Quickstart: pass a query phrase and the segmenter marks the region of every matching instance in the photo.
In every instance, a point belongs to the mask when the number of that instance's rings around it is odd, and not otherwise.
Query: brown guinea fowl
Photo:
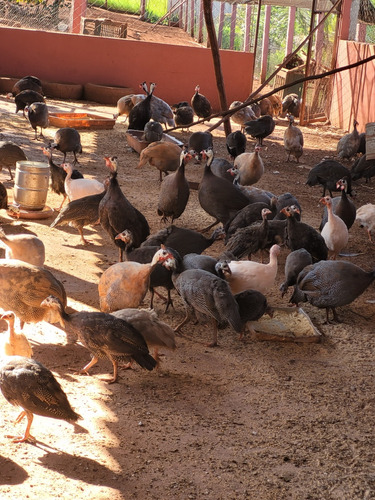
[[[61,225],[69,225],[77,229],[80,235],[82,244],[87,245],[91,243],[83,236],[83,227],[90,225],[95,225],[99,220],[99,205],[105,194],[105,190],[101,193],[92,195],[77,199],[70,202],[62,209],[50,226],[52,228]]]
[[[312,258],[310,253],[304,248],[300,248],[300,249],[290,252],[287,257],[285,263],[285,280],[280,286],[280,290],[282,293],[282,297],[286,294],[289,287],[296,284],[299,273],[307,266],[312,264]]]
[[[25,113],[27,110],[27,114],[31,127],[35,130],[35,135],[34,139],[37,140],[38,137],[37,132],[38,126],[40,129],[40,133],[39,137],[44,139],[43,133],[43,129],[48,127],[49,123],[49,113],[47,105],[43,102],[34,102],[29,106],[25,108]]]
[[[106,166],[110,171],[110,178],[108,186],[104,196],[99,205],[99,214],[101,226],[109,235],[119,249],[119,261],[122,262],[125,245],[123,241],[114,239],[117,235],[126,229],[131,230],[133,237],[133,246],[137,247],[146,239],[150,232],[149,226],[147,221],[143,214],[130,203],[121,190],[117,177],[118,173],[117,168],[117,157],[105,157]]]
[[[298,277],[296,289],[290,301],[296,303],[303,301],[307,302],[316,307],[326,309],[326,321],[329,322],[329,310],[331,309],[334,321],[339,321],[336,311],[337,307],[344,306],[352,302],[365,291],[375,278],[375,270],[367,272],[358,266],[349,262],[328,260],[330,261],[322,261],[306,267],[302,270]]]
[[[293,115],[289,114],[287,115],[289,122],[289,124],[284,133],[284,147],[288,155],[287,160],[289,163],[291,155],[295,157],[298,164],[299,158],[303,155],[303,150],[304,140],[302,132],[299,128],[294,125],[294,119]]]
[[[288,248],[292,251],[304,248],[311,254],[314,262],[327,259],[328,255],[328,249],[324,239],[319,232],[309,225],[298,220],[295,215],[299,213],[298,207],[284,207],[281,211],[287,218],[285,237],[285,242]]]
[[[257,223],[255,222],[250,226],[239,228],[230,238],[226,246],[226,250],[233,253],[236,258],[240,258],[246,255],[250,261],[252,255],[258,251],[262,251],[266,246],[268,238],[268,221],[267,216],[273,212],[267,208],[263,208],[261,212],[262,223]]]
[[[92,360],[78,373],[84,373],[88,375],[88,370],[102,358],[106,358],[111,361],[113,368],[113,377],[106,382],[111,383],[115,383],[118,379],[118,366],[119,362],[126,362],[133,360],[138,363],[141,367],[150,371],[154,369],[157,363],[150,354],[146,343],[141,333],[128,322],[122,319],[116,317],[111,314],[102,312],[81,311],[68,314],[60,300],[53,296],[49,296],[41,302],[44,307],[48,308],[60,317],[61,321],[68,324],[79,340],[92,354]]]
[[[65,127],[58,129],[54,136],[54,140],[50,145],[50,147],[59,151],[64,155],[62,164],[66,162],[66,154],[72,152],[74,156],[74,165],[78,162],[77,153],[81,154],[82,152],[81,137],[79,132],[75,128],[69,127]]]
[[[27,425],[23,436],[6,436],[13,439],[13,442],[18,443],[36,439],[30,433],[32,423],[34,414],[37,415],[74,422],[81,418],[72,408],[65,393],[51,371],[40,363],[30,358],[19,356],[14,356],[3,359],[0,365],[0,388],[3,395],[8,402],[14,406],[22,407],[22,411],[17,418],[15,423],[19,423],[26,415],[27,421]]]
[[[200,118],[207,118],[212,114],[212,110],[211,105],[208,99],[204,95],[200,93],[200,87],[198,84],[195,88],[195,92],[191,100],[191,105],[196,115]]]
[[[4,314],[0,315],[0,319],[5,320],[8,324],[8,330],[5,335],[0,333],[0,358],[2,355],[9,356],[19,356],[32,357],[33,351],[31,346],[26,336],[22,333],[16,333],[14,328],[15,318],[15,314],[11,311],[6,311]]]
[[[167,222],[170,217],[172,223],[182,215],[186,207],[190,193],[189,184],[185,176],[185,166],[193,157],[187,150],[183,150],[180,155],[180,165],[176,172],[165,177],[160,187],[160,188],[157,212],[163,222]]]
[[[43,241],[33,234],[6,234],[1,226],[0,229],[0,247],[5,248],[5,259],[17,259],[30,264],[38,266],[43,266],[45,259],[45,247]]]
[[[337,187],[337,183],[340,179],[345,178],[347,179],[347,194],[352,195],[351,186],[351,175],[350,170],[335,160],[323,160],[312,168],[309,173],[306,184],[310,186],[314,186],[319,184],[323,186],[323,198],[325,195],[327,189],[331,197],[333,197],[332,191],[341,191],[341,189]]]
[[[47,310],[40,305],[42,300],[48,295],[53,294],[57,296],[65,305],[66,301],[66,293],[62,283],[55,278],[51,272],[46,269],[14,259],[2,259],[0,262],[0,309],[13,311],[20,321],[22,329],[24,323],[35,323],[44,320],[53,323],[59,320]]]
[[[349,160],[353,157],[357,155],[358,150],[360,143],[360,138],[357,129],[358,122],[354,119],[353,126],[353,130],[351,133],[347,134],[341,138],[338,142],[337,147],[337,154],[338,158],[343,159],[347,159]]]
[[[169,172],[176,171],[180,163],[181,148],[176,144],[158,141],[150,144],[141,151],[139,161],[137,168],[144,166],[147,162],[158,169],[160,173],[159,177],[160,183],[162,180],[162,172],[166,177]]]
[[[3,167],[7,167],[9,171],[10,180],[13,180],[13,175],[11,171],[11,167],[15,167],[17,161],[23,161],[28,160],[23,150],[19,146],[14,143],[10,141],[0,141],[0,172]]]
[[[332,199],[332,204],[333,212],[342,219],[345,223],[348,229],[352,226],[355,220],[356,216],[356,208],[354,204],[347,196],[346,191],[347,187],[347,183],[346,179],[340,179],[337,183],[337,188],[341,188],[341,197],[336,197]],[[325,206],[324,210],[321,223],[319,228],[321,232],[328,219],[328,212]]]
[[[39,93],[29,89],[22,91],[18,94],[15,97],[16,110],[15,113],[18,113],[19,109],[23,111],[23,115],[26,117],[25,113],[25,109],[33,103],[36,102],[41,102],[45,103],[44,97]]]
[[[214,222],[202,230],[202,232],[208,230],[220,222],[224,225],[240,210],[250,203],[248,198],[234,185],[222,178],[215,176],[211,170],[211,165],[213,158],[213,153],[212,148],[202,151],[203,157],[207,159],[202,180],[199,186],[198,195],[199,202],[203,210],[210,215],[215,218]]]
[[[271,134],[274,130],[275,126],[275,122],[271,115],[265,115],[260,117],[255,120],[249,121],[245,123],[245,129],[246,133],[252,137],[257,139],[259,145],[263,145],[263,139]]]

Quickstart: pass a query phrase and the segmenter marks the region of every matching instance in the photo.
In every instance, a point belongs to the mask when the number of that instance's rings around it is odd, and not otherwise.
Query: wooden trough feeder
[[[63,112],[59,113],[50,113],[49,118],[49,124],[58,128],[69,127],[77,129],[111,129],[114,127],[116,120],[112,118],[107,118],[102,116],[84,112],[78,113]]]
[[[143,139],[144,133],[143,131],[130,129],[126,133],[126,138],[129,146],[134,150],[140,154],[142,150],[146,148],[146,147],[151,143]],[[170,142],[177,145],[181,147],[183,146],[183,142],[182,142],[170,135],[164,133],[161,141]]]

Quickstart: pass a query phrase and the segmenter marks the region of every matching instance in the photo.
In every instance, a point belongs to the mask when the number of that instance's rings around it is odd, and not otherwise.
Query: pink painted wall
[[[156,95],[170,103],[191,99],[197,84],[201,86],[201,92],[209,98],[215,111],[219,109],[219,102],[210,48],[190,47],[72,34],[63,34],[21,29],[0,27],[0,47],[7,47],[0,59],[0,76],[9,77],[21,77],[29,74],[33,74],[46,81],[62,83],[92,83],[105,85],[130,87],[137,89],[141,81],[153,81],[157,83]],[[234,51],[221,51],[221,62],[227,97],[228,105],[235,100],[245,100],[250,93],[252,81],[253,54]]]
[[[332,124],[345,130],[352,130],[354,117],[359,123],[358,130],[365,133],[366,127],[366,123],[375,122],[375,59],[368,63],[349,70],[338,73],[334,76],[333,94],[330,113],[330,119]],[[339,44],[337,64],[337,67],[342,67],[366,58],[375,54],[375,45],[368,44],[357,42],[341,40]]]

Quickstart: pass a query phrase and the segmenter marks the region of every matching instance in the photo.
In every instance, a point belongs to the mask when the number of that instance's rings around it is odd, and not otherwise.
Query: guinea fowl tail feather
[[[143,368],[149,370],[147,371],[151,371],[156,367],[157,363],[157,362],[150,354],[146,353],[137,353],[132,355],[132,358]]]

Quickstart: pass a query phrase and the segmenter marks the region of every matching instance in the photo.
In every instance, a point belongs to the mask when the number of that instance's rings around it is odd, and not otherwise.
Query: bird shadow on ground
[[[29,476],[27,472],[21,467],[16,463],[8,458],[0,456],[0,468],[1,472],[0,479],[0,485],[14,485],[23,483]]]

